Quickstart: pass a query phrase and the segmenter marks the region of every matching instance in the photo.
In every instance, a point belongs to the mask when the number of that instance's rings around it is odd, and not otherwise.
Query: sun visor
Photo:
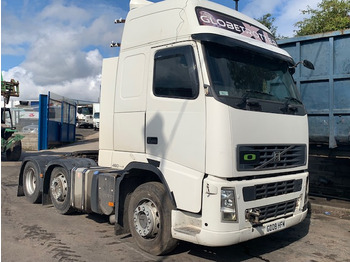
[[[242,48],[264,55],[268,57],[275,58],[283,60],[287,62],[291,65],[294,65],[294,62],[292,58],[284,55],[255,45],[242,41],[225,36],[211,33],[200,33],[196,34],[192,34],[192,39],[207,42],[212,42],[224,45],[231,47],[238,47]]]

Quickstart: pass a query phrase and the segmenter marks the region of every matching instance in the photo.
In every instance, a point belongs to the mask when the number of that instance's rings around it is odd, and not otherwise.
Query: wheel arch
[[[170,199],[176,208],[176,202],[174,197],[161,171],[157,167],[153,165],[148,163],[136,162],[130,162],[125,169],[125,173],[121,177],[117,183],[116,193],[117,191],[116,200],[115,215],[116,219],[115,228],[115,232],[117,235],[127,233],[129,232],[128,224],[127,219],[127,211],[125,207],[129,206],[128,205],[130,196],[135,189],[142,184],[149,182],[159,182],[163,184],[168,194]]]

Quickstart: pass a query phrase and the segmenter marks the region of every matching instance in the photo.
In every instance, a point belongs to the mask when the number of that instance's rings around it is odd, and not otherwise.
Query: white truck
[[[100,104],[98,103],[94,103],[93,106],[93,124],[94,130],[98,130],[100,125],[99,126],[100,120]]]
[[[97,165],[93,152],[75,152],[69,157],[46,156],[24,158],[19,176],[18,195],[25,195],[30,202],[52,203],[60,213],[66,214],[76,210],[109,215],[117,234],[131,233],[139,248],[156,255],[165,254],[176,248],[178,239],[207,246],[226,246],[269,234],[299,224],[307,216],[308,192],[308,125],[306,112],[292,78],[296,65],[288,53],[279,48],[267,28],[250,18],[232,9],[204,0],[167,0],[156,3],[140,0],[131,0],[129,12],[125,22],[119,57],[104,59],[103,64],[100,109],[100,136]],[[309,61],[303,61],[304,65],[310,67]]]
[[[76,127],[92,128],[93,126],[93,107],[90,103],[89,105],[78,105],[77,108]]]

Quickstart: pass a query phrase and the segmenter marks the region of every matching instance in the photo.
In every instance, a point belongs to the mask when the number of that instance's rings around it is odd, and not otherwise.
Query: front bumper
[[[297,224],[304,220],[307,214],[305,193],[306,194],[308,171],[292,175],[249,180],[237,181],[229,181],[209,176],[204,181],[202,212],[201,214],[187,214],[180,211],[173,211],[172,220],[173,223],[172,232],[173,237],[179,239],[202,245],[211,246],[227,246],[262,236],[288,228]],[[268,197],[261,199],[247,201],[244,197],[243,192],[244,188],[259,184],[267,184],[292,180],[302,180],[301,188],[290,193]],[[282,204],[291,202],[298,203],[291,209],[287,209],[287,213],[278,215],[277,217],[268,217],[268,219],[261,221],[259,225],[253,225],[246,217],[246,210],[263,208],[267,206],[279,208]],[[220,209],[220,194],[221,188],[234,188],[236,196],[236,203],[237,221],[233,222],[222,221]]]
[[[262,226],[247,228],[240,230],[232,232],[228,232],[212,231],[204,229],[201,230],[200,233],[194,235],[184,234],[173,229],[173,237],[179,239],[190,242],[206,246],[212,246],[210,247],[221,246],[227,246],[235,244],[266,235],[277,232],[295,225],[303,221],[307,214],[307,210],[300,213],[291,217],[279,219],[262,225]],[[273,222],[278,224],[282,222],[286,225],[284,228],[273,230],[267,233],[267,225],[271,225]]]

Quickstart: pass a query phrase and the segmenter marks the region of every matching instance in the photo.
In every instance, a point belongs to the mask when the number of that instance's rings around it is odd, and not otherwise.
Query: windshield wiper
[[[250,100],[254,97],[250,97],[249,94],[257,94],[270,97],[273,97],[273,95],[261,91],[253,90],[246,90],[245,94],[243,96],[241,101],[238,105],[238,107],[243,109],[247,109],[247,105],[248,106],[250,110],[259,111],[263,110],[262,109],[260,104],[258,101],[254,101]]]
[[[250,98],[249,95],[250,94],[258,94],[264,96],[271,97],[275,96],[273,95],[262,91],[252,90],[246,90],[246,91],[243,97],[241,98],[248,98],[246,97]]]
[[[293,105],[289,103],[291,102],[295,102],[297,104],[302,105],[303,103],[299,99],[292,97],[284,97],[286,98],[284,107],[280,109],[282,110],[281,111],[288,114],[288,113],[292,113],[294,114],[298,111],[298,107]]]
[[[296,98],[292,97],[285,97],[286,100],[285,101],[286,104],[289,104],[289,102],[295,102],[299,104],[303,104],[302,101]]]

